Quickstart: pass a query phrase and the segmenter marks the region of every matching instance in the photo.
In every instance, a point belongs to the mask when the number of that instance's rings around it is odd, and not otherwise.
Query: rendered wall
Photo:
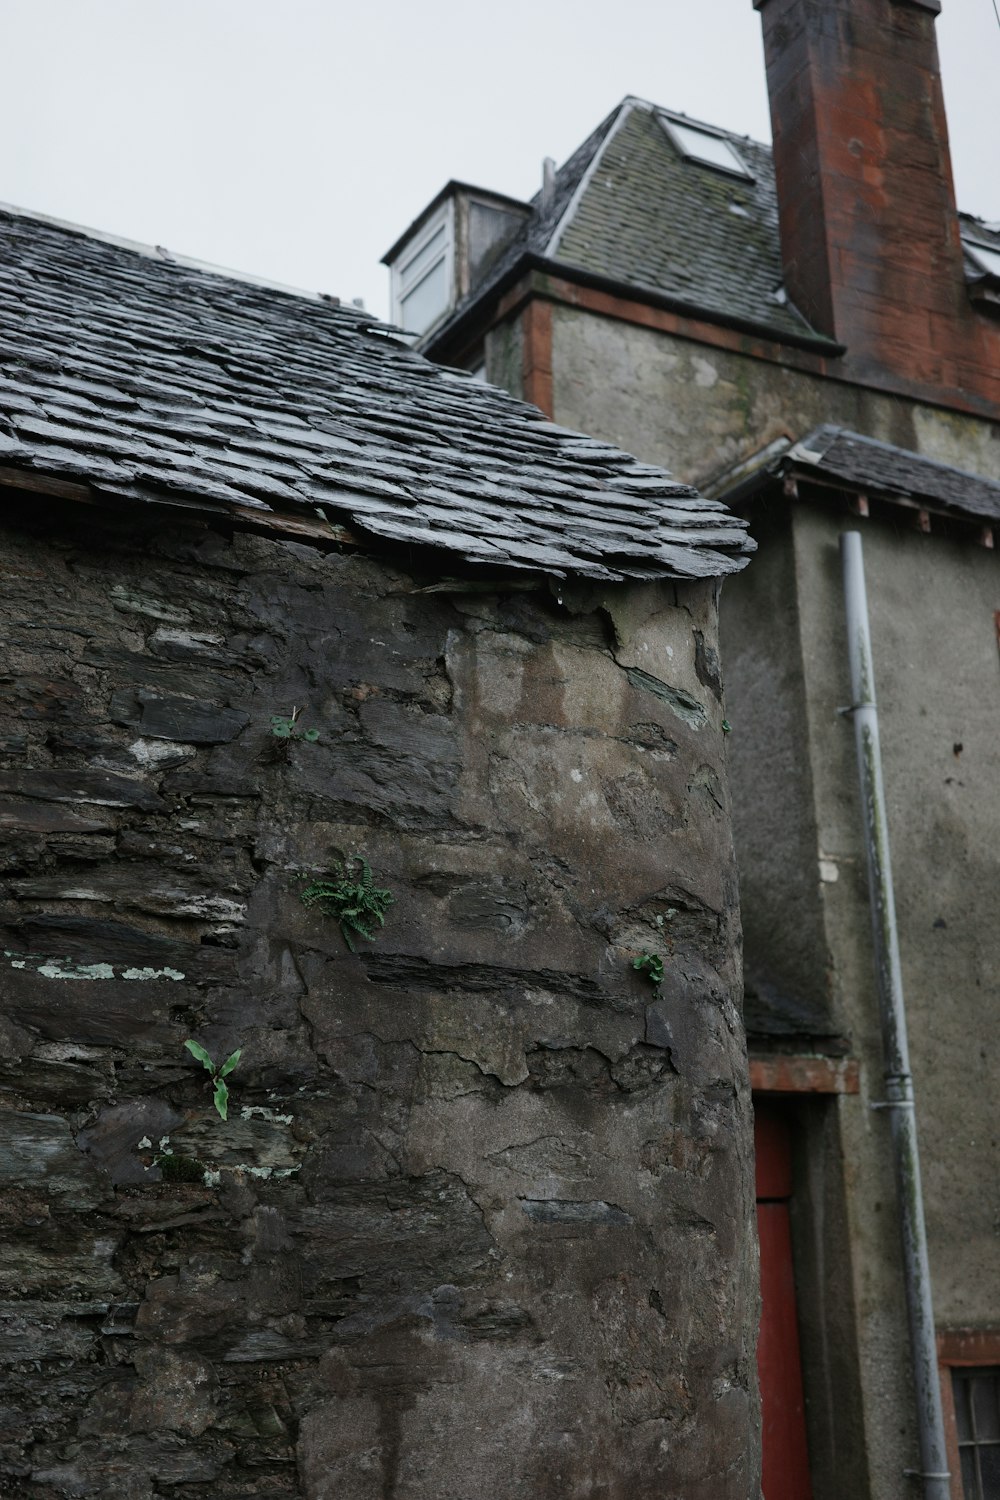
[[[6,512],[3,558],[3,1057],[4,1494],[15,1500],[296,1497],[312,1500],[469,1500],[473,1496],[757,1500],[754,1353],[756,1303],[746,1065],[739,1016],[738,934],[711,587],[646,586],[609,593],[417,594],[429,582],[368,559],[170,526],[143,534],[137,522],[39,506]],[[303,876],[331,864],[335,850],[365,855],[396,900],[376,941],[349,953],[335,922],[301,904]],[[183,1049],[192,1035],[217,1059],[242,1046],[226,1124],[213,1111],[208,1076]],[[269,720],[295,707],[318,741],[276,739]],[[660,993],[630,963],[645,948],[665,959]],[[163,1160],[186,1164],[193,1181],[164,1180]]]
[[[704,345],[554,303],[552,359],[555,421],[616,443],[646,461],[665,466],[684,481],[701,485],[784,434],[798,440],[821,423],[834,423],[985,476],[1000,479],[1000,427],[989,422],[780,365],[767,360]],[[504,384],[503,369],[494,374],[490,364],[490,378]]]
[[[1000,603],[1000,564],[994,551],[878,522],[854,522],[841,513],[800,504],[791,511],[795,600],[800,626],[817,855],[814,891],[822,903],[834,1006],[861,1062],[861,1094],[836,1099],[837,1140],[827,1127],[803,1171],[846,1183],[845,1199],[822,1230],[828,1255],[846,1257],[853,1285],[827,1318],[825,1351],[812,1333],[813,1365],[835,1386],[839,1346],[857,1344],[871,1495],[896,1494],[901,1471],[917,1461],[898,1221],[887,1113],[869,1108],[884,1097],[854,731],[836,709],[848,701],[849,685],[838,535],[860,525],[864,544],[895,891],[914,1080],[935,1315],[938,1328],[996,1328],[1000,1261],[995,1184],[1000,1176],[1000,1147],[993,1082],[1000,1037],[997,1003],[1000,968],[1000,927],[995,918],[1000,806],[997,801],[1000,667],[995,613]],[[816,1248],[799,1288],[803,1307],[812,1310],[819,1296]],[[743,657],[736,646],[726,662],[731,680],[741,674]],[[814,1390],[813,1428],[822,1417],[822,1393]],[[816,1236],[818,1217],[801,1234]],[[737,770],[733,787],[747,791]],[[856,1326],[842,1328],[848,1312]]]
[[[995,1198],[983,1185],[997,1181],[1000,1150],[991,1080],[1000,1033],[996,1002],[1000,969],[1000,925],[994,920],[1000,815],[996,792],[1000,760],[1000,661],[995,614],[1000,600],[1000,561],[994,552],[966,543],[868,522],[863,535],[898,922],[918,1110],[936,1315],[943,1326],[996,1324],[1000,1261]],[[847,683],[838,544],[843,519],[802,509],[795,514],[795,541],[804,650],[812,667],[808,688],[817,818],[821,841],[841,876],[823,886],[828,932],[838,959],[835,981],[859,1042],[869,1053],[871,1089],[878,1089],[869,920],[852,734],[838,733],[835,710]],[[866,1121],[865,1134],[880,1141],[885,1125],[877,1118]]]
[[[722,660],[726,665],[726,709],[732,726],[729,755],[744,942],[746,1026],[751,1035],[821,1039],[826,1047],[846,1030],[845,1016],[835,1003],[819,881],[820,857],[815,819],[794,550],[788,506],[779,502],[754,520],[754,533],[759,547],[752,570],[726,583],[720,603]]]

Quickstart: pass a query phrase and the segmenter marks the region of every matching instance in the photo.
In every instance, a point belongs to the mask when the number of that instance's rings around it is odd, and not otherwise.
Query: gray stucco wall
[[[498,324],[485,336],[484,347],[487,379],[519,398],[523,398],[524,373],[523,369],[524,347],[523,323],[520,316],[513,316]]]
[[[3,1494],[27,1500],[298,1496],[313,1500],[525,1499],[756,1500],[755,1277],[749,1102],[739,1007],[739,937],[711,585],[505,594],[413,592],[428,581],[361,555],[319,556],[302,547],[38,508],[5,511],[3,626],[7,680],[2,735],[3,1179],[6,1393]],[[301,904],[302,882],[340,852],[365,857],[396,899],[376,940],[348,952],[335,922]],[[208,1077],[184,1050],[192,1035],[217,1059],[242,1046],[226,1123],[213,1112]],[[275,739],[270,718],[296,707],[318,741]],[[665,960],[659,992],[631,964],[647,948]]]
[[[1000,559],[972,544],[876,522],[862,524],[871,616],[897,907],[909,1022],[936,1319],[940,1327],[996,1327],[1000,1272],[1000,1163],[994,1081],[1000,1041],[1000,926],[996,919],[996,851],[1000,843],[998,724],[1000,720],[1000,663],[994,614],[1000,603]],[[836,1387],[836,1346],[855,1342],[859,1350],[865,1443],[873,1496],[898,1494],[900,1470],[916,1462],[899,1237],[887,1118],[868,1106],[882,1097],[882,1074],[859,797],[851,722],[836,713],[849,697],[838,535],[858,523],[837,512],[798,506],[775,550],[786,562],[789,542],[794,552],[794,595],[799,621],[817,863],[810,890],[821,901],[832,988],[831,1001],[861,1062],[861,1094],[832,1104],[838,1126],[818,1134],[808,1170],[845,1182],[844,1200],[829,1213],[824,1232],[831,1255],[837,1245],[850,1268],[851,1294],[827,1311],[824,1348],[806,1318],[809,1364]],[[761,641],[771,642],[779,685],[789,657],[780,641],[767,630],[744,650],[734,634],[726,661],[731,684],[755,669]],[[800,1298],[806,1307],[819,1291],[800,1255]],[[760,759],[769,749],[766,719],[748,721]],[[748,895],[775,870],[773,862],[743,872]],[[814,1394],[810,1435],[823,1414]],[[817,1230],[800,1224],[800,1239]]]
[[[663,465],[687,482],[701,485],[783,434],[798,439],[818,424],[831,422],[995,479],[1000,479],[1000,428],[988,422],[791,369],[758,358],[722,350],[555,303],[553,313],[554,420],[613,442],[649,462]],[[489,378],[504,384],[504,369],[490,365]]]
[[[745,973],[745,1022],[752,1035],[830,1039],[845,1032],[845,1018],[834,1000],[819,878],[819,846],[815,819],[795,556],[788,508],[778,500],[753,523],[759,549],[751,569],[726,583],[721,599],[721,656],[726,665],[726,701],[731,730],[729,749],[735,841],[740,871]]]
[[[996,919],[997,850],[1000,845],[1000,660],[995,613],[1000,603],[1000,558],[979,546],[872,522],[863,532],[900,941],[909,1016],[937,1317],[944,1326],[996,1323],[1000,1271],[999,1200],[1000,1154],[993,1084],[1000,1032],[1000,924]],[[852,733],[835,711],[846,690],[838,536],[847,519],[804,509],[795,512],[795,545],[804,652],[810,663],[808,692],[817,824],[821,846],[840,878],[821,885],[831,948],[836,955],[835,990],[868,1061],[867,1088],[878,1091],[868,909]],[[879,1140],[885,1125],[876,1117],[866,1131]]]
[[[864,522],[899,909],[921,1097],[929,1094],[925,1172],[941,1321],[997,1322],[986,1267],[996,1283],[996,1203],[982,1183],[995,1181],[997,1140],[988,1085],[1000,944],[994,897],[1000,824],[997,789],[1000,669],[994,613],[1000,606],[1000,559],[975,544]],[[748,934],[761,932],[765,915],[779,924],[784,896],[818,961],[823,955],[816,922],[807,911],[820,899],[831,963],[830,1012],[835,1027],[847,1020],[858,1037],[871,1034],[871,989],[866,904],[850,725],[834,713],[846,699],[838,533],[849,521],[799,507],[794,510],[794,595],[790,595],[789,533],[755,518],[762,548],[748,572],[726,584],[723,602],[723,653],[738,793],[737,836],[754,855],[755,868],[744,870]],[[690,480],[724,468],[784,431],[799,437],[814,423],[834,421],[982,474],[1000,479],[1000,425],[818,378],[557,305],[554,312],[556,418],[614,441]],[[788,815],[750,799],[752,789],[773,789],[782,755],[792,795]],[[808,895],[793,895],[798,877],[809,878],[803,828],[816,827],[815,872]],[[819,880],[819,859],[841,875],[836,882]],[[808,718],[808,767],[802,764],[803,707]],[[773,715],[761,694],[769,673],[775,697]],[[800,945],[792,940],[783,948],[792,964]],[[780,871],[780,849],[790,855],[790,872]],[[773,877],[776,898],[760,890]]]

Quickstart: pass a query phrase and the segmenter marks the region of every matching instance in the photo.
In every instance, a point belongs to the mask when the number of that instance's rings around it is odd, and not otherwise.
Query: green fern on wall
[[[301,901],[308,907],[314,907],[338,921],[346,944],[351,951],[356,951],[355,935],[369,941],[374,939],[376,926],[383,927],[386,911],[395,902],[392,893],[387,889],[376,886],[369,863],[362,855],[350,861],[338,862],[331,873],[317,877],[301,894]]]

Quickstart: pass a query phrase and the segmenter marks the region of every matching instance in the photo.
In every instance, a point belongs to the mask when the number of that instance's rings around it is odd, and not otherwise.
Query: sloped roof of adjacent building
[[[784,289],[774,165],[771,146],[628,96],[556,172],[551,196],[535,195],[529,217],[487,276],[425,340],[428,348],[446,345],[453,331],[480,302],[496,294],[526,263],[542,264],[550,270],[602,281],[688,313],[774,338],[836,351],[840,347],[815,329],[789,300]],[[748,176],[738,176],[684,154],[669,133],[670,121],[704,131],[728,144],[747,167]],[[1000,226],[960,215],[963,240],[1000,252]],[[969,280],[982,279],[983,269],[967,258]]]
[[[438,344],[469,309],[499,286],[528,257],[628,288],[723,321],[740,323],[775,336],[828,344],[788,301],[783,291],[775,180],[770,147],[690,120],[731,143],[750,171],[748,177],[737,177],[683,156],[669,135],[662,119],[685,120],[643,100],[628,96],[556,172],[552,196],[535,195],[530,216],[484,282],[475,287],[427,343]]]
[[[949,464],[828,423],[816,427],[796,443],[782,438],[711,485],[712,493],[722,495],[735,506],[767,486],[788,476],[801,480],[812,480],[879,500],[901,503],[987,525],[1000,522],[1000,483]]]
[[[658,110],[639,101],[626,101],[565,218],[551,238],[552,257],[634,287],[661,293],[732,320],[747,320],[785,334],[806,335],[813,330],[783,294],[776,190],[770,149],[747,138],[726,135],[752,175],[738,178],[683,156],[670,138]]]
[[[785,464],[803,473],[809,472],[872,495],[906,500],[946,513],[979,517],[988,522],[1000,521],[1000,483],[913,452],[830,424],[817,427],[785,454]]]
[[[616,448],[551,424],[537,409],[414,353],[368,314],[325,300],[196,267],[157,251],[128,246],[13,211],[0,213],[0,468],[8,483],[27,472],[84,482],[94,493],[121,504],[194,504],[244,522],[263,515],[294,532],[296,517],[347,524],[362,541],[434,550],[466,563],[600,579],[713,577],[740,569],[753,547],[742,519]]]

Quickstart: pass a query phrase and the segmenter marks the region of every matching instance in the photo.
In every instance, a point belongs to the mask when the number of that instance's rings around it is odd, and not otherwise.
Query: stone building
[[[3,495],[2,909],[3,1494],[14,1500],[306,1497],[310,1500],[468,1500],[475,1495],[756,1500],[758,1485],[750,1120],[717,622],[718,582],[747,562],[746,522],[610,445],[557,427],[513,397],[427,363],[366,315],[8,211],[0,215],[0,489]]]
[[[452,183],[390,252],[398,317],[413,307],[425,353],[485,373],[551,414],[670,469],[748,515],[761,550],[752,568],[724,592],[722,633],[744,930],[751,1076],[757,1089],[765,1348],[778,1349],[763,1369],[766,1500],[897,1500],[919,1469],[896,1195],[883,1084],[861,810],[851,725],[839,534],[861,529],[867,568],[946,1433],[954,1500],[997,1493],[1000,1417],[1000,1180],[995,1102],[1000,925],[996,919],[1000,581],[995,546],[1000,504],[1000,228],[956,211],[934,31],[938,0],[756,0],[764,30],[774,149],[633,98],[623,101],[559,171],[547,163],[541,193],[523,205]],[[449,257],[434,260],[437,230],[452,238]],[[795,1279],[799,1316],[779,1288]]]

